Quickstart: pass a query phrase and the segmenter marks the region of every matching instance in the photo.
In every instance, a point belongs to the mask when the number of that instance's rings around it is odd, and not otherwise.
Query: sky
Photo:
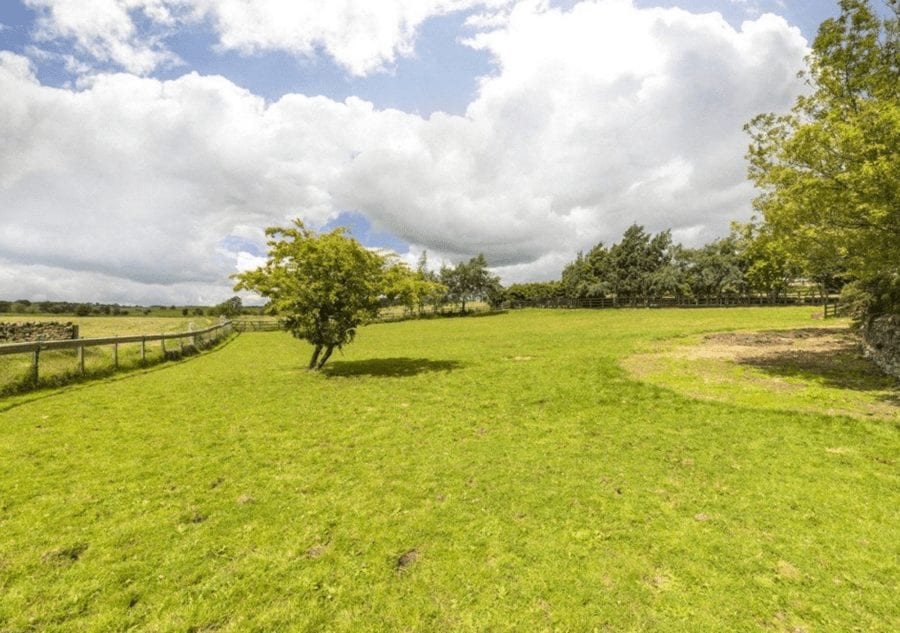
[[[817,0],[0,0],[0,298],[208,306],[233,296],[231,274],[261,265],[266,251],[264,229],[299,218],[318,231],[345,225],[366,246],[391,249],[413,264],[425,250],[432,265],[452,264],[482,252],[505,283],[558,279],[564,264],[599,242],[614,243],[630,223],[654,232],[670,228],[676,241],[695,246],[727,233],[730,221],[750,219],[754,191],[746,176],[744,124],[761,112],[785,112],[805,87],[797,76],[820,21],[837,14],[836,2]]]

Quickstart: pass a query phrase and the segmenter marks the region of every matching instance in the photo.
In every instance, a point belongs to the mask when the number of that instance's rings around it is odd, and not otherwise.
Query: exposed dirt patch
[[[900,381],[886,375],[873,363],[864,357],[858,337],[845,326],[750,332],[730,332],[709,334],[699,339],[672,341],[663,349],[630,357],[622,365],[636,378],[678,390],[692,397],[750,404],[767,401],[768,407],[864,417],[880,417],[900,419]],[[776,400],[770,397],[774,393],[780,394]]]
[[[416,563],[419,557],[418,549],[413,549],[409,550],[403,554],[397,559],[396,566],[399,572],[411,566]]]
[[[668,588],[671,583],[671,578],[665,573],[661,573],[653,574],[653,576],[646,579],[646,583],[652,588],[662,590]]]
[[[49,551],[42,555],[41,559],[43,563],[52,564],[70,564],[76,562],[88,548],[88,545],[84,543],[79,543],[69,547],[61,548]]]
[[[327,546],[323,544],[317,544],[306,551],[306,557],[310,559],[316,559],[321,557],[325,553]]]

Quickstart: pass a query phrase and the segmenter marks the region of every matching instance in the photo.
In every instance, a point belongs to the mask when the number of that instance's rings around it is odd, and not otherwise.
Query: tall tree
[[[365,248],[346,234],[346,229],[338,228],[328,233],[318,234],[304,226],[299,219],[290,227],[271,227],[266,229],[269,250],[266,264],[260,268],[234,275],[237,282],[234,289],[254,291],[270,300],[265,311],[280,316],[287,328],[295,337],[309,341],[315,347],[309,365],[310,370],[320,369],[332,354],[333,350],[351,342],[359,325],[378,314],[381,297],[385,288],[384,257]]]
[[[798,257],[809,275],[832,273],[824,265],[831,258],[841,261],[849,273],[881,295],[883,300],[874,304],[878,310],[900,310],[900,0],[885,0],[888,17],[880,19],[867,0],[840,0],[841,16],[821,23],[804,76],[809,86],[809,93],[798,97],[789,115],[763,114],[746,126],[753,140],[748,153],[750,177],[761,190],[754,204],[770,228],[772,236]]]

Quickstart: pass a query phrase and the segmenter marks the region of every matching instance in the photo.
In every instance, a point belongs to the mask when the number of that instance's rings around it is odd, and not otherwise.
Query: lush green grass
[[[785,328],[810,325],[808,308],[665,311],[526,311],[497,316],[390,324],[368,327],[324,375],[305,372],[309,348],[282,333],[244,334],[213,354],[56,392],[36,392],[0,402],[0,630],[333,630],[894,631],[900,629],[898,594],[900,526],[900,446],[897,423],[701,401],[630,378],[619,363],[657,341],[715,330]]]

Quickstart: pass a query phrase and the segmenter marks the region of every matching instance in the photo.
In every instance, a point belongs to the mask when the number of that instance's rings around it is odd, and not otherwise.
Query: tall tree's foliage
[[[255,292],[269,299],[266,309],[269,313],[279,315],[295,337],[307,340],[315,347],[308,367],[315,371],[323,366],[334,350],[352,341],[359,325],[378,314],[380,298],[386,290],[385,257],[366,249],[339,228],[325,234],[316,234],[297,219],[292,227],[271,227],[266,229],[269,250],[267,263],[258,269],[233,275],[237,282],[235,290],[243,289]],[[389,281],[397,282],[398,269],[393,271]]]
[[[881,20],[866,0],[841,0],[841,16],[821,23],[804,75],[811,91],[798,98],[789,115],[763,114],[746,126],[753,140],[748,153],[750,177],[762,191],[755,203],[773,237],[800,261],[808,275],[824,279],[837,273],[835,262],[877,295],[872,307],[877,311],[900,309],[900,83],[900,0],[885,0],[888,17]]]

